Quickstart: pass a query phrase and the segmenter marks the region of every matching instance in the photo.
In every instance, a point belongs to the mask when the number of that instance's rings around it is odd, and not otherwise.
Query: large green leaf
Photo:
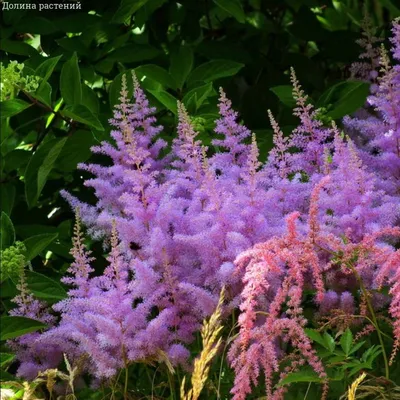
[[[113,16],[111,20],[111,23],[122,23],[129,18],[133,14],[147,3],[150,0],[122,0],[120,5],[116,12]]]
[[[36,68],[35,75],[42,77],[42,80],[40,84],[40,87],[44,86],[44,85],[48,80],[53,72],[55,67],[62,56],[61,55],[59,56],[47,59]]]
[[[65,138],[59,139],[54,139],[46,143],[37,150],[33,155],[27,166],[25,174],[25,192],[28,205],[31,209],[36,204],[55,162],[68,138]]]
[[[31,271],[26,271],[28,287],[36,297],[45,300],[49,303],[59,301],[67,297],[67,294],[64,288],[57,282],[44,275]]]
[[[15,240],[15,230],[12,222],[8,215],[4,212],[1,212],[0,223],[1,221],[0,234],[1,232],[0,241],[0,248],[3,249],[13,244]]]
[[[160,51],[156,48],[149,45],[141,44],[133,44],[131,43],[117,49],[111,53],[107,59],[108,60],[123,63],[130,63],[141,62],[152,59],[160,55]]]
[[[204,85],[195,88],[186,93],[182,100],[183,103],[187,109],[189,113],[193,113],[197,111],[209,96],[214,93],[213,87],[211,82]]]
[[[67,105],[75,105],[80,104],[82,100],[82,96],[81,79],[77,56],[76,51],[69,60],[65,62],[62,68],[60,78],[60,88],[62,96]]]
[[[293,96],[293,89],[291,85],[279,85],[281,86],[276,86],[269,89],[279,98],[279,99],[282,103],[291,108],[293,108],[296,104],[296,102]]]
[[[38,54],[37,50],[32,46],[24,42],[15,40],[3,39],[1,40],[0,41],[0,49],[4,52],[22,56],[37,56]]]
[[[189,76],[188,79],[189,84],[192,84],[196,82],[210,82],[220,78],[232,76],[238,73],[239,70],[244,67],[244,64],[235,62],[230,60],[212,60],[199,66],[192,71]]]
[[[240,1],[241,0],[213,0],[216,5],[230,14],[239,22],[241,23],[245,23],[246,19],[246,17]]]
[[[333,119],[338,119],[353,113],[363,106],[369,93],[369,84],[361,81],[343,81],[345,82],[340,82],[334,85],[325,91],[317,102],[317,107],[326,107],[331,106],[332,109],[326,114]]]
[[[302,371],[294,372],[290,373],[278,383],[278,387],[298,382],[321,382],[322,380],[314,370],[310,368],[306,367],[301,370]]]
[[[348,327],[345,332],[342,335],[340,340],[340,344],[342,348],[342,349],[346,355],[349,355],[352,347],[353,339],[353,335],[350,329]]]
[[[51,107],[51,97],[52,89],[51,85],[47,82],[42,82],[42,83],[39,87],[34,93],[30,93],[31,96],[38,100],[42,103],[50,107]]]
[[[26,248],[26,262],[31,260],[42,252],[51,243],[58,237],[58,232],[53,234],[42,234],[33,236],[27,239],[23,242]]]
[[[74,106],[69,106],[64,109],[60,112],[64,117],[70,118],[76,121],[87,125],[95,129],[100,131],[104,131],[104,128],[99,120],[86,106],[82,105],[76,105]]]
[[[165,91],[161,90],[148,90],[157,100],[169,110],[173,112],[176,116],[177,114],[177,99],[169,93]]]
[[[67,140],[66,137],[59,140],[55,143],[54,147],[52,147],[47,155],[43,161],[42,165],[38,168],[37,183],[37,197],[39,197],[47,180],[49,174],[52,169],[54,164],[63,148],[63,147]]]
[[[1,327],[0,340],[6,340],[11,339],[42,329],[46,327],[46,325],[36,320],[18,316],[5,316],[0,319],[1,323]]]
[[[177,84],[172,76],[163,68],[153,64],[144,65],[136,68],[135,72],[139,80],[142,82],[147,78],[151,79],[158,83],[162,86],[166,88],[176,89]]]
[[[90,88],[87,85],[83,84],[82,87],[82,105],[86,106],[95,116],[99,113],[99,107],[100,109],[98,97],[95,92]]]
[[[2,186],[0,192],[0,201],[1,211],[4,211],[7,215],[11,215],[12,210],[14,205],[16,190],[16,189],[13,183],[9,182],[4,182],[6,183],[2,183]]]
[[[28,32],[32,34],[48,35],[56,32],[58,27],[49,20],[45,18],[33,16],[32,15],[28,18],[24,18],[17,24],[15,28],[16,28],[18,32]]]
[[[180,89],[182,88],[187,78],[193,67],[193,51],[189,46],[185,45],[181,45],[177,50],[172,52],[171,57],[170,73],[175,80],[177,84]]]
[[[7,366],[9,364],[14,360],[15,356],[14,354],[4,353],[0,353],[0,367],[3,368]]]
[[[91,155],[91,146],[95,145],[96,141],[93,136],[92,132],[85,130],[77,130],[69,137],[62,150],[57,160],[56,164],[56,168],[65,172],[74,171],[77,167],[78,163],[86,161]]]
[[[22,100],[18,99],[12,99],[1,102],[0,103],[0,118],[8,118],[20,113],[32,105]]]
[[[306,327],[305,332],[310,339],[324,347],[329,350],[330,347],[327,344],[324,338],[321,334],[321,333],[314,329],[308,328],[307,329]]]

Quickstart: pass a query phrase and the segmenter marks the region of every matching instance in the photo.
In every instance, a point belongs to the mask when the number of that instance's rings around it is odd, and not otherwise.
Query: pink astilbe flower
[[[351,275],[356,282],[360,278],[368,289],[378,288],[385,283],[390,284],[391,305],[389,310],[394,320],[394,333],[396,340],[393,352],[394,355],[399,345],[399,291],[400,251],[388,245],[383,246],[380,240],[385,237],[400,237],[400,228],[382,228],[377,232],[365,235],[360,241],[351,242],[329,233],[319,221],[319,205],[323,192],[327,191],[332,180],[331,176],[325,176],[313,189],[308,220],[308,233],[300,233],[296,227],[296,221],[299,217],[299,213],[292,213],[287,219],[287,234],[281,237],[275,237],[240,254],[236,260],[239,270],[244,270],[241,312],[239,319],[240,332],[231,349],[229,355],[236,377],[233,390],[234,399],[244,399],[251,391],[251,384],[256,385],[262,368],[266,379],[267,398],[283,399],[286,388],[273,389],[274,376],[280,372],[279,363],[283,355],[278,339],[291,343],[292,347],[299,352],[304,359],[303,363],[297,363],[289,370],[284,369],[279,375],[282,380],[289,372],[295,372],[306,361],[316,372],[325,386],[323,393],[327,393],[326,374],[322,363],[317,356],[304,330],[308,322],[303,314],[302,301],[304,290],[314,289],[316,302],[319,306],[321,315],[340,307],[346,314],[355,312],[354,296],[346,290],[338,293],[325,279],[325,275],[333,270],[344,275]]]
[[[278,339],[288,342],[295,348],[299,350],[304,358],[316,371],[322,379],[326,380],[326,374],[322,362],[318,359],[309,339],[304,332],[304,327],[307,321],[302,314],[301,298],[306,285],[305,278],[309,273],[312,277],[318,293],[317,297],[322,300],[324,292],[320,271],[315,269],[315,265],[318,261],[318,257],[312,249],[314,233],[310,234],[304,242],[296,230],[295,223],[300,214],[294,213],[287,218],[287,234],[281,238],[276,237],[263,244],[257,244],[254,248],[243,253],[235,260],[240,268],[245,268],[244,287],[242,294],[241,313],[239,320],[240,332],[229,352],[229,356],[236,375],[234,387],[232,391],[235,400],[244,399],[251,391],[251,383],[256,386],[261,368],[265,372],[267,398],[282,399],[286,390],[273,391],[273,374],[279,372],[279,361],[282,353],[278,345]],[[287,310],[282,309],[286,302]]]

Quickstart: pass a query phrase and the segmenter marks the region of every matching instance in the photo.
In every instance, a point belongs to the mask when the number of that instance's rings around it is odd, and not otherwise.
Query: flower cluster
[[[339,308],[345,314],[355,314],[355,296],[361,281],[370,288],[379,289],[385,284],[391,288],[392,299],[389,311],[394,321],[395,344],[392,355],[392,361],[400,345],[399,318],[400,314],[399,299],[400,250],[395,251],[390,245],[383,246],[380,240],[384,237],[400,238],[400,227],[384,228],[372,234],[367,234],[359,241],[353,242],[347,237],[342,238],[327,232],[319,223],[318,210],[323,191],[328,191],[330,177],[326,176],[313,190],[308,221],[308,228],[306,234],[300,234],[296,225],[299,215],[296,211],[287,217],[287,233],[281,237],[275,237],[240,254],[236,260],[239,271],[244,270],[242,301],[240,305],[241,314],[239,318],[240,333],[231,348],[229,356],[236,374],[235,384],[233,389],[234,399],[244,399],[251,390],[251,383],[256,385],[261,371],[264,370],[268,399],[282,399],[287,389],[287,385],[273,389],[274,372],[282,379],[290,373],[298,371],[306,362],[316,371],[324,384],[324,393],[326,393],[326,372],[322,363],[318,358],[304,330],[308,322],[303,313],[302,300],[304,291],[313,289],[315,293],[315,301],[322,312]],[[289,342],[294,350],[296,358],[290,365],[281,370],[279,361],[282,357],[281,347],[277,345],[278,341]],[[367,304],[370,300],[361,292],[361,303]],[[369,316],[367,309],[361,306],[360,315]]]
[[[348,315],[354,312],[358,282],[354,273],[361,278],[368,289],[390,286],[392,317],[399,318],[399,254],[385,240],[400,233],[395,228],[400,214],[398,141],[400,106],[398,66],[391,67],[383,57],[379,90],[369,98],[380,114],[373,117],[345,120],[350,133],[358,131],[367,138],[364,144],[344,136],[335,125],[326,127],[317,119],[318,111],[308,101],[293,71],[291,77],[297,105],[294,112],[301,122],[290,137],[284,136],[273,116],[269,113],[274,133],[274,146],[265,165],[260,164],[256,136],[237,122],[238,116],[224,92],[220,91],[219,107],[220,117],[216,122],[213,156],[202,144],[183,104],[179,103],[177,135],[167,156],[162,157],[161,152],[168,144],[159,137],[163,128],[157,125],[148,101],[134,75],[134,103],[130,101],[124,77],[120,100],[111,123],[113,144],[104,141],[92,151],[110,157],[111,165],[83,164],[79,167],[94,175],[84,184],[94,190],[97,201],[92,205],[84,203],[70,193],[62,194],[79,213],[72,251],[74,261],[64,282],[71,286],[67,299],[53,306],[61,316],[59,323],[34,339],[31,347],[44,345],[58,357],[64,351],[74,363],[85,357],[84,370],[98,379],[110,378],[132,363],[152,359],[186,365],[190,354],[187,348],[204,318],[211,315],[217,304],[222,286],[227,288],[225,313],[238,305],[241,311],[239,336],[229,355],[237,375],[233,391],[236,400],[243,399],[257,380],[261,369],[265,372],[268,395],[281,399],[285,389],[273,390],[272,379],[283,355],[278,340],[288,341],[300,355],[292,365],[292,371],[309,362],[324,382],[326,373],[304,332],[306,321],[302,312],[302,294],[305,289],[316,290],[315,301],[321,315],[339,307]],[[111,248],[106,269],[101,276],[93,276],[92,259],[83,242],[80,219],[94,239],[102,239]],[[20,375],[32,376],[35,367],[25,356],[20,358]],[[399,24],[394,24],[393,55],[399,59]],[[395,322],[395,337],[399,345],[400,327]],[[379,156],[370,153],[371,147],[380,147]],[[353,269],[345,267],[351,260]],[[41,357],[33,351],[31,358]]]
[[[400,185],[400,70],[400,64],[391,65],[389,55],[382,47],[380,61],[380,74],[377,78],[378,84],[372,95],[368,97],[367,107],[359,113],[359,117],[345,117],[344,122],[346,129],[355,139],[359,149],[361,158],[367,167],[379,174],[378,186],[388,194],[398,196]],[[395,61],[400,61],[400,25],[398,21],[393,24],[392,50],[392,55]]]

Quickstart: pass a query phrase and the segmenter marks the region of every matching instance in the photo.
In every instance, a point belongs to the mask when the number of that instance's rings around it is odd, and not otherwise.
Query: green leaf
[[[354,367],[349,371],[348,376],[349,377],[353,376],[355,374],[361,370],[366,369],[364,368],[368,368],[365,364],[361,364],[359,365]],[[347,363],[346,366],[349,366]]]
[[[91,88],[84,84],[82,84],[82,105],[86,106],[95,116],[99,113],[99,102],[98,98],[96,94]]]
[[[138,78],[141,82],[147,78],[151,79],[157,82],[163,86],[167,88],[176,89],[177,84],[170,74],[164,69],[156,65],[150,64],[145,65],[135,68],[135,72]]]
[[[2,330],[1,328],[0,340],[6,340],[15,338],[26,334],[32,332],[42,329],[46,327],[46,325],[36,320],[30,319],[25,317],[15,316],[4,316],[0,318]]]
[[[336,346],[334,338],[326,332],[324,332],[323,339],[324,339],[325,347],[331,352],[333,352],[334,351]]]
[[[38,100],[42,103],[50,107],[51,107],[51,95],[52,89],[51,85],[47,82],[44,82],[43,85],[41,84],[35,93],[30,93],[30,95],[34,98]]]
[[[56,57],[50,58],[46,60],[37,67],[35,71],[35,75],[42,77],[42,80],[39,87],[40,89],[47,82],[53,72],[55,67],[62,56],[61,55]]]
[[[77,130],[69,137],[63,148],[61,153],[58,158],[56,164],[56,168],[62,171],[66,172],[70,172],[76,170],[78,163],[86,161],[92,154],[90,148],[97,143],[96,142],[93,136],[92,132],[84,130]]]
[[[4,39],[0,40],[0,49],[5,52],[18,55],[25,56],[37,56],[38,54],[37,50],[32,46],[26,43],[21,41],[16,41],[7,39]]]
[[[4,382],[7,381],[11,382],[12,381],[18,381],[18,378],[14,375],[2,369],[0,369],[0,381]],[[16,393],[16,394],[13,398],[14,400],[21,399],[23,396],[23,394],[20,395],[21,391],[20,389],[20,391]]]
[[[343,81],[345,82],[340,82],[334,85],[325,91],[317,102],[317,107],[326,107],[332,104],[332,109],[326,114],[333,119],[339,119],[345,116],[353,113],[363,106],[369,93],[369,84],[365,82],[355,81]]]
[[[397,6],[390,0],[381,0],[381,4],[387,8],[393,16],[394,15],[400,15],[400,4],[398,1],[397,4],[398,4]]]
[[[53,234],[42,234],[33,236],[27,239],[23,242],[26,248],[26,262],[31,261],[35,257],[41,253],[44,249],[58,237],[58,233]]]
[[[279,99],[283,104],[291,108],[292,108],[296,105],[296,101],[293,97],[293,89],[291,85],[279,85],[281,86],[276,86],[269,89],[279,98]]]
[[[321,334],[316,330],[308,328],[306,328],[305,331],[306,334],[310,339],[326,348],[326,344]]]
[[[46,178],[52,167],[66,140],[66,138],[61,139],[54,139],[47,142],[40,146],[36,152],[32,156],[26,168],[24,176],[26,200],[30,209],[36,204]],[[39,180],[39,170],[40,172],[40,183]]]
[[[193,67],[193,52],[190,47],[186,45],[181,45],[176,51],[172,52],[171,57],[170,73],[175,80],[177,84],[180,89],[182,88],[187,78]]]
[[[80,71],[79,69],[76,51],[71,58],[65,62],[62,68],[60,78],[60,88],[62,96],[67,105],[76,105],[81,103],[82,99],[82,92]]]
[[[3,368],[7,366],[9,364],[14,360],[15,356],[14,354],[4,353],[0,353],[0,367]]]
[[[0,200],[1,210],[5,212],[7,215],[11,215],[12,210],[14,205],[16,190],[15,186],[10,182],[6,182],[8,183],[2,183],[2,187],[0,191]]]
[[[124,23],[129,17],[146,4],[149,0],[122,0],[120,5],[116,12],[113,16],[111,20],[111,23]]]
[[[129,44],[120,48],[119,48],[112,52],[106,60],[124,63],[130,63],[141,62],[152,59],[158,56],[161,52],[156,48],[149,45],[139,44]]]
[[[15,230],[12,222],[8,215],[4,212],[1,212],[0,223],[1,223],[0,232],[1,233],[0,240],[0,248],[3,249],[10,246],[14,243],[15,239]]]
[[[190,113],[193,113],[197,111],[208,97],[214,93],[213,87],[211,82],[196,88],[192,89],[187,93],[185,95],[182,100],[183,103]]]
[[[57,27],[52,22],[45,18],[41,17],[36,17],[31,14],[28,18],[24,18],[15,26],[16,32],[28,32],[31,34],[49,35],[57,31]]]
[[[0,118],[2,119],[11,117],[20,113],[31,106],[33,104],[30,104],[22,100],[18,99],[11,99],[1,102],[0,103]]]
[[[176,116],[177,114],[177,99],[169,93],[165,91],[161,90],[148,90],[148,92],[152,94],[157,100],[169,110],[173,112]]]
[[[361,341],[363,342],[360,342],[354,345],[351,349],[349,353],[349,355],[353,354],[354,353],[360,349],[365,343],[365,341]]]
[[[241,4],[240,0],[213,0],[216,5],[227,12],[234,17],[237,21],[241,23],[245,23],[246,21],[246,17]]]
[[[160,8],[163,4],[167,2],[169,0],[148,0],[148,1],[135,15],[135,24],[138,26],[143,26],[148,20],[156,9]]]
[[[74,106],[69,106],[64,109],[59,113],[65,117],[70,118],[76,121],[87,125],[95,129],[100,131],[104,131],[104,128],[99,120],[86,106],[82,105],[76,105]]]
[[[228,60],[213,60],[206,63],[202,64],[193,70],[190,74],[188,78],[188,83],[192,84],[199,81],[202,82],[211,82],[215,80],[220,78],[232,76],[238,73],[238,71],[244,67],[244,64]]]
[[[37,199],[39,197],[47,180],[49,174],[62,149],[68,138],[66,137],[56,142],[53,148],[52,147],[38,170],[37,181]]]
[[[53,303],[61,300],[67,297],[67,294],[64,288],[57,282],[51,279],[44,275],[31,271],[27,271],[26,274],[28,287],[37,298],[45,300],[49,303]]]
[[[326,370],[328,377],[330,381],[342,381],[344,378],[345,374],[343,369],[331,368],[326,368]]]
[[[292,383],[301,382],[321,382],[322,380],[318,375],[313,369],[307,367],[307,368],[302,369],[301,371],[290,373],[278,383],[278,387],[284,386]]]
[[[344,333],[343,333],[341,337],[340,342],[341,347],[346,355],[346,356],[349,355],[352,345],[353,339],[353,335],[350,329],[348,327]]]
[[[68,52],[74,53],[75,51],[78,55],[83,56],[85,56],[90,50],[86,47],[81,37],[82,36],[75,36],[71,37],[67,37],[56,40],[56,42],[60,47],[64,49]]]

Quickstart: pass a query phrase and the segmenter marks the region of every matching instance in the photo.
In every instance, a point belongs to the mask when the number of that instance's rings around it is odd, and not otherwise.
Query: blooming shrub
[[[285,137],[270,112],[275,146],[264,165],[260,164],[256,136],[237,122],[238,116],[221,89],[219,103],[220,117],[216,123],[213,152],[202,145],[183,105],[178,103],[178,135],[166,157],[160,153],[168,144],[157,137],[163,128],[157,125],[148,101],[134,75],[134,104],[128,98],[127,83],[124,77],[119,105],[115,109],[111,135],[114,143],[104,142],[92,149],[94,153],[109,156],[112,165],[82,164],[80,168],[94,174],[84,185],[93,189],[97,200],[94,205],[83,203],[71,193],[62,193],[73,208],[79,210],[72,252],[74,258],[64,282],[71,286],[67,299],[53,306],[61,316],[59,323],[30,339],[27,345],[19,341],[20,376],[31,377],[42,369],[41,356],[58,363],[65,352],[72,363],[80,363],[83,370],[99,380],[110,378],[132,363],[147,360],[169,361],[173,364],[187,366],[190,354],[187,345],[191,343],[204,318],[213,314],[222,286],[227,287],[225,313],[240,306],[239,335],[231,348],[229,357],[236,373],[234,399],[243,399],[264,370],[268,397],[281,399],[286,388],[273,389],[273,381],[283,355],[279,341],[290,342],[295,354],[291,369],[283,369],[281,378],[308,362],[315,370],[327,389],[327,373],[304,330],[308,322],[302,311],[303,291],[312,289],[316,293],[315,302],[321,316],[336,308],[349,317],[359,306],[361,315],[368,316],[369,291],[389,287],[391,297],[371,297],[376,304],[390,303],[390,313],[394,320],[395,350],[400,341],[399,253],[386,238],[398,238],[400,233],[396,225],[400,216],[399,181],[399,68],[393,67],[382,56],[383,73],[378,91],[368,98],[379,114],[361,119],[346,118],[346,126],[352,135],[359,130],[367,139],[361,146],[343,135],[335,125],[326,128],[318,118],[318,112],[308,100],[292,70],[291,76],[296,107],[294,113],[301,121],[290,137]],[[84,245],[80,225],[80,218],[93,238],[102,239],[111,249],[106,270],[99,276],[94,276],[91,257]],[[399,59],[399,24],[394,23],[393,55]],[[373,146],[379,146],[379,155],[369,154]],[[13,312],[23,316],[25,309],[18,300],[21,309]]]

